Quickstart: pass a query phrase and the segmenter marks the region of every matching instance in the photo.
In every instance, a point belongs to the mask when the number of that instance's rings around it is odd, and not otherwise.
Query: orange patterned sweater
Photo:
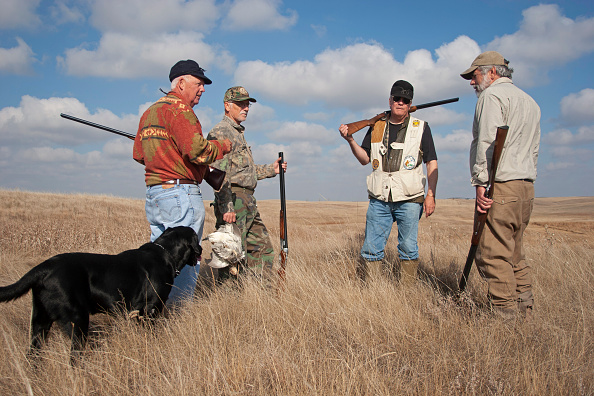
[[[223,157],[223,148],[229,145],[229,141],[217,140],[207,140],[203,137],[201,124],[190,106],[184,102],[180,95],[170,92],[145,111],[140,120],[138,131],[134,141],[133,159],[145,166],[145,181],[147,186],[161,183],[175,179],[189,179],[201,182],[205,174],[208,164]]]

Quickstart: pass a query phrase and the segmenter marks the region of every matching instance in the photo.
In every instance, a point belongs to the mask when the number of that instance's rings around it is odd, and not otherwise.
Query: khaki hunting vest
[[[383,119],[375,123],[372,131],[371,140],[370,161],[372,165],[372,172],[367,178],[367,185],[369,196],[387,202],[391,192],[392,202],[408,200],[424,195],[424,190],[426,179],[423,169],[422,161],[418,161],[425,121],[410,116],[404,143],[392,142],[391,149],[403,149],[399,172],[384,172],[382,157],[387,153],[387,149],[384,145],[384,134],[389,133],[388,123]]]

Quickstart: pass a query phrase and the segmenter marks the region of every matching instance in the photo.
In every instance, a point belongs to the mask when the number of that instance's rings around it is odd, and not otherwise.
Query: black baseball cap
[[[212,83],[212,81],[204,75],[205,70],[200,67],[196,61],[187,59],[189,60],[180,60],[171,68],[169,76],[170,81],[172,81],[176,78],[185,75],[191,75],[195,77],[200,78],[207,85]]]
[[[393,85],[390,92],[390,96],[402,97],[407,99],[412,100],[414,91],[413,86],[409,82],[402,80],[397,80]]]

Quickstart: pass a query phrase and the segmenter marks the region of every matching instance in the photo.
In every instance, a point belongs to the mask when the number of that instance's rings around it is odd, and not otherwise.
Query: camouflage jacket
[[[160,184],[166,181],[176,179],[186,179],[202,181],[208,165],[217,159],[223,158],[222,153],[226,142],[213,140],[209,141],[203,137],[201,125],[192,109],[180,96],[173,92],[169,92],[145,111],[141,118],[133,149],[133,159],[145,166],[145,179],[146,185]]]
[[[232,150],[229,154],[225,155],[223,159],[215,161],[212,166],[226,172],[226,176],[223,185],[219,191],[215,193],[215,202],[219,209],[220,213],[234,212],[234,204],[232,196],[231,187],[240,187],[255,190],[257,184],[257,180],[276,176],[273,164],[263,165],[255,165],[250,148],[245,139],[244,133],[245,127],[236,123],[229,116],[224,116],[223,120],[218,123],[208,134],[207,139],[211,140],[218,139],[229,139],[232,144]]]

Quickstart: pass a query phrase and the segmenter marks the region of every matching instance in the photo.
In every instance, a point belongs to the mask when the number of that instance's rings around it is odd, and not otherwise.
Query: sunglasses
[[[399,103],[397,102],[401,101],[405,104],[410,104],[411,102],[411,100],[407,98],[397,96],[393,96],[393,100],[395,103]]]

